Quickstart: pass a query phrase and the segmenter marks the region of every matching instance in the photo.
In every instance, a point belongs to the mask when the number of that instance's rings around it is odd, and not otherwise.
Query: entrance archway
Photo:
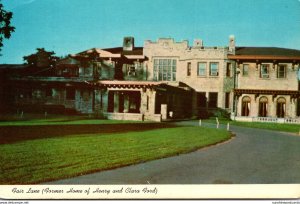
[[[267,117],[268,109],[268,101],[267,97],[264,97],[264,96],[260,98],[259,101],[259,117]]]

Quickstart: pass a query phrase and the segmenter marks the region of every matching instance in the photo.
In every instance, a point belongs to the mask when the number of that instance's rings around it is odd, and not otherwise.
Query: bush
[[[209,110],[209,117],[217,117],[221,119],[221,118],[226,119],[230,119],[230,114],[229,112],[225,110],[220,108],[215,108],[217,109]]]

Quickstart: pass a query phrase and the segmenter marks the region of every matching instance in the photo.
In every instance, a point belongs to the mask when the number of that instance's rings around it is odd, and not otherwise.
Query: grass
[[[247,127],[252,128],[268,129],[269,130],[280,131],[285,132],[298,133],[300,130],[300,125],[298,124],[288,124],[274,123],[256,122],[245,122],[231,121],[227,119],[219,119],[219,122],[222,124],[227,124],[228,122],[232,125]],[[214,123],[216,123],[216,118],[212,119],[203,120],[203,122]]]
[[[101,133],[75,135],[71,135],[64,137],[54,137],[39,139],[22,140],[17,142],[0,145],[0,166],[1,170],[0,179],[0,184],[34,184],[54,180],[72,177],[93,172],[124,166],[194,151],[202,147],[218,143],[227,140],[231,137],[230,133],[224,130],[219,130],[200,127],[170,127],[138,132],[128,132],[101,134]]]
[[[13,117],[15,118],[4,119],[0,122],[0,126],[25,126],[46,125],[68,125],[89,124],[114,124],[135,123],[141,123],[137,121],[132,121],[112,120],[98,119],[79,116],[65,116],[55,117],[51,116],[46,118],[42,116],[34,118],[35,117],[30,116],[26,118]]]

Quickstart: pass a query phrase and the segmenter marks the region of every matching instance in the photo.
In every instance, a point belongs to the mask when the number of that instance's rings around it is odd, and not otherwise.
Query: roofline
[[[228,59],[238,60],[241,59],[241,60],[245,59],[250,60],[248,59],[257,60],[300,60],[300,56],[298,57],[294,56],[294,57],[287,56],[283,56],[267,55],[227,55]]]

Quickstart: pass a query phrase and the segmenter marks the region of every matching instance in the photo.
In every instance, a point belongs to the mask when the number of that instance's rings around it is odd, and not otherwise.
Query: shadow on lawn
[[[0,144],[9,144],[27,140],[48,138],[57,137],[77,135],[84,134],[92,134],[97,133],[101,134],[120,133],[135,131],[143,131],[161,128],[169,128],[176,127],[175,125],[163,123],[135,123],[137,124],[131,123],[133,124],[108,124],[86,125],[47,125],[25,126],[0,126]]]

